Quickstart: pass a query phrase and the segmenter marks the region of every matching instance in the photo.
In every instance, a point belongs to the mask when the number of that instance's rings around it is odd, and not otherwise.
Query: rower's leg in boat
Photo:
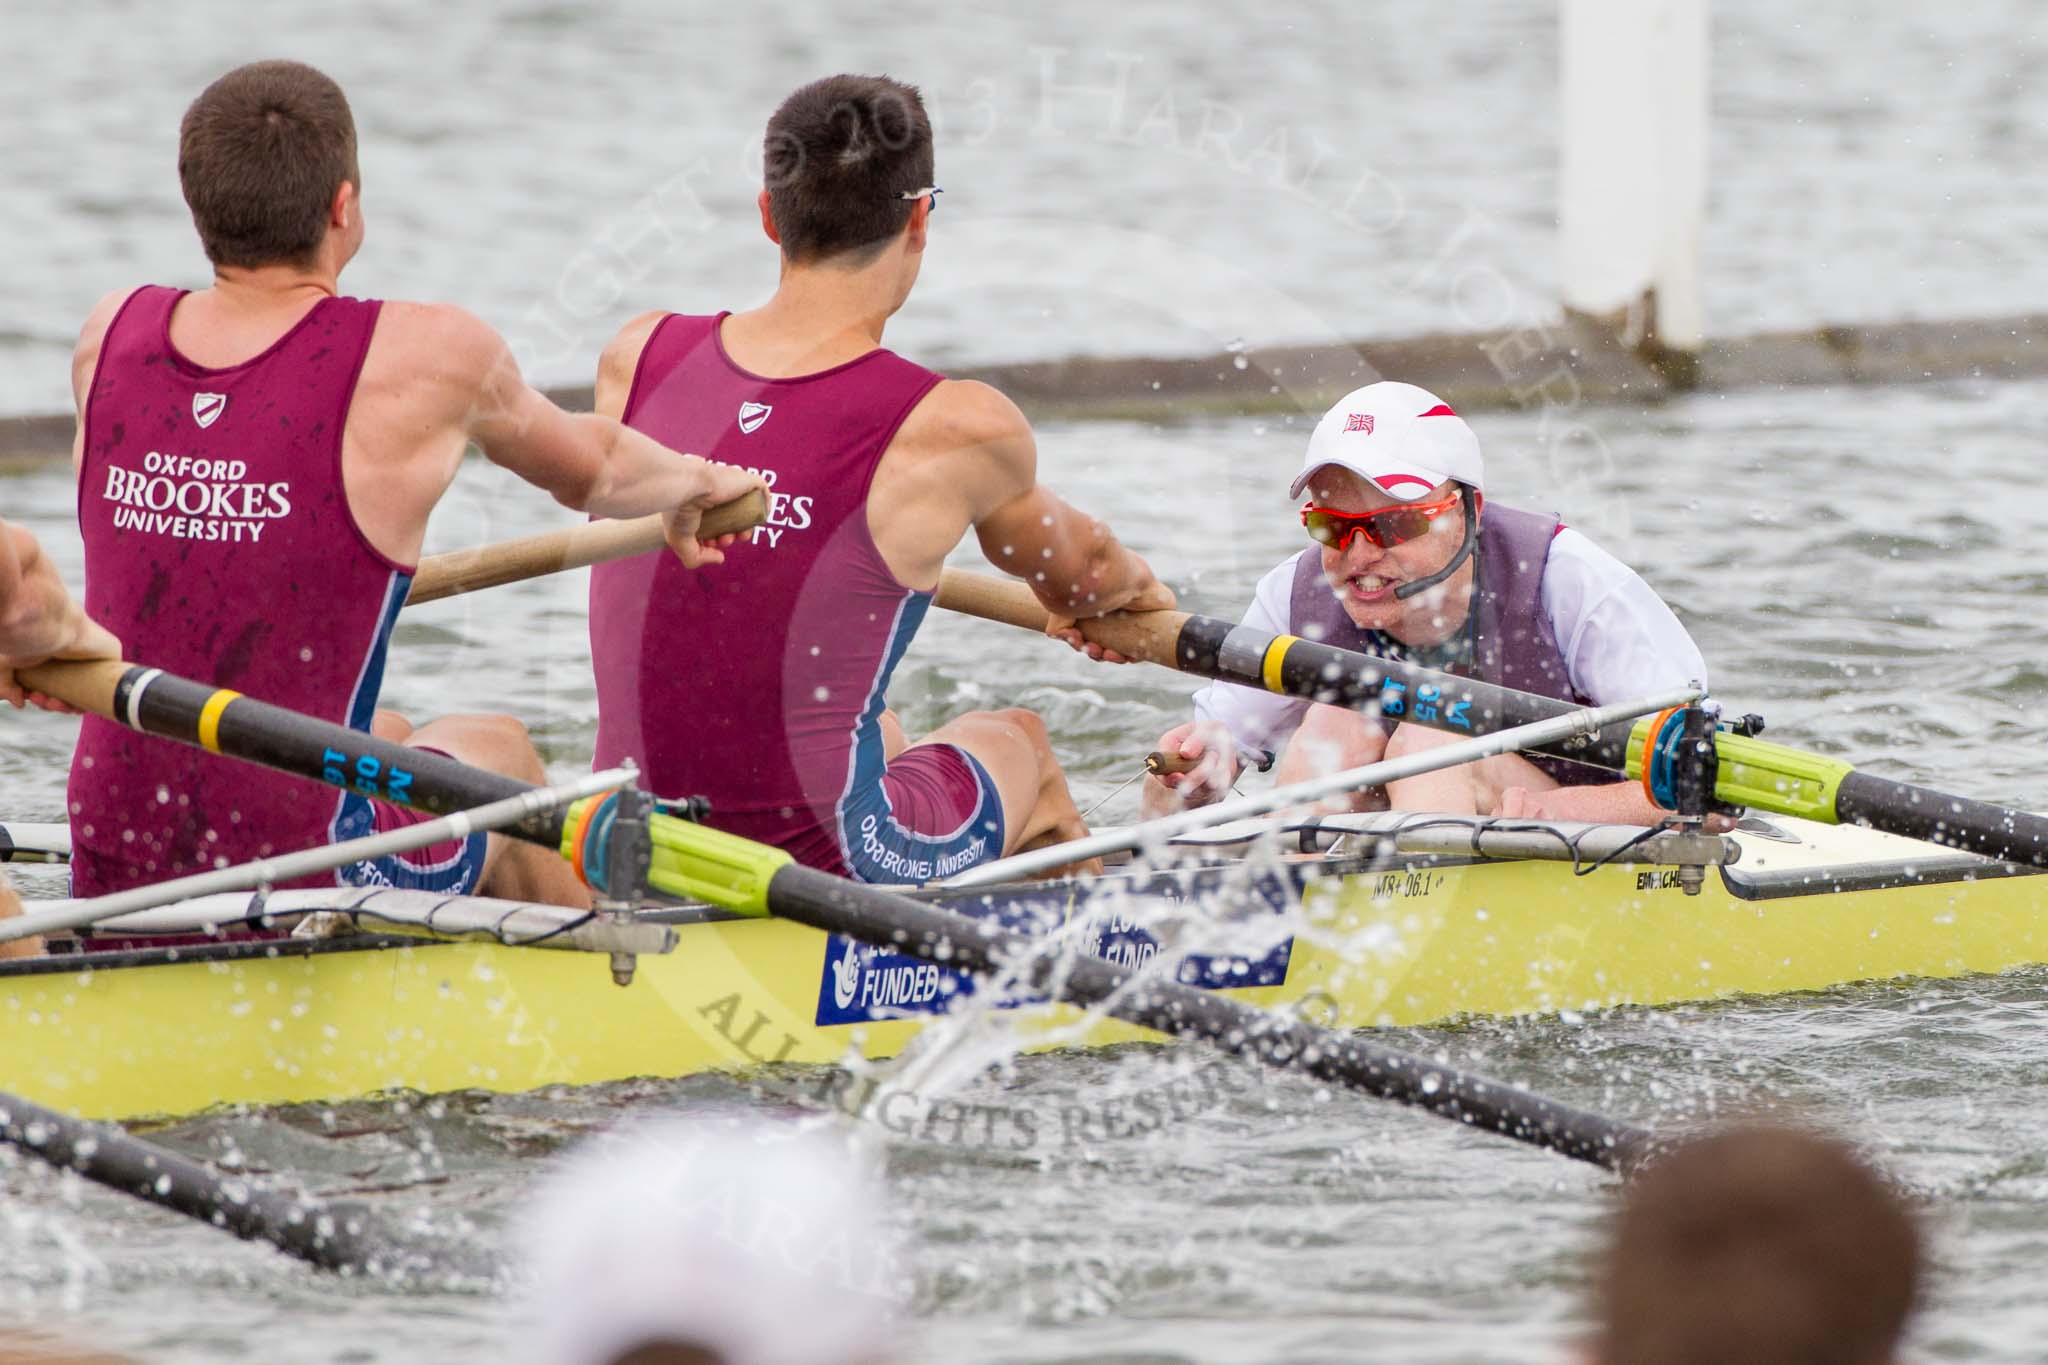
[[[1317,703],[1311,705],[1276,765],[1273,781],[1276,788],[1381,761],[1388,751],[1388,733],[1377,720],[1346,708]],[[1374,787],[1332,796],[1317,804],[1316,809],[1334,812],[1387,810],[1388,802],[1385,789]]]
[[[883,739],[885,762],[892,761],[905,749],[911,745],[900,719],[893,710],[885,708],[881,715],[879,724]]]
[[[1501,793],[1513,786],[1536,792],[1555,790],[1557,782],[1517,753],[1503,753],[1473,762],[1389,782],[1386,790],[1392,809],[1490,815],[1498,809]],[[1388,740],[1384,757],[1391,760],[1456,742],[1460,736],[1411,724],[1401,724]]]
[[[952,744],[970,753],[988,772],[1001,794],[1005,827],[1005,855],[1078,839],[1088,833],[1051,745],[1044,721],[1035,713],[1021,708],[961,715],[935,730],[921,742]],[[1099,858],[1080,865],[1078,871],[1096,873],[1102,871]]]
[[[373,714],[370,731],[375,737],[396,743],[408,742],[414,732],[414,726],[406,717],[394,711],[379,708]]]
[[[38,956],[43,952],[43,942],[39,936],[0,944],[0,960]],[[4,873],[0,873],[0,920],[24,914],[23,904],[13,890]]]
[[[546,771],[524,724],[507,715],[460,715],[437,718],[412,731],[404,742],[412,746],[438,750],[462,762],[541,786],[548,781]],[[487,836],[487,852],[477,894],[588,909],[591,895],[565,859],[550,849],[494,833]]]

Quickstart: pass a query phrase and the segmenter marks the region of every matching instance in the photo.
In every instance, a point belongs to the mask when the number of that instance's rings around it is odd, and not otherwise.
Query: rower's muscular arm
[[[694,534],[704,508],[744,495],[759,481],[730,467],[673,452],[608,418],[565,412],[525,382],[507,343],[492,328],[457,307],[387,301],[349,412],[345,464],[351,506],[376,548],[402,563],[416,560],[430,511],[454,480],[467,444],[473,439],[491,459],[573,509],[611,518],[664,513],[670,547],[689,566],[721,560],[717,546],[700,544]]]
[[[1654,826],[1671,813],[1653,804],[1638,781],[1559,788],[1541,791],[1512,787],[1504,790],[1494,814],[1506,818]],[[1733,822],[1710,816],[1711,832],[1724,832]]]
[[[83,470],[85,418],[88,398],[105,336],[120,308],[135,290],[123,289],[104,295],[82,327],[74,349],[71,374],[76,419],[72,454],[75,473]]]
[[[470,342],[483,373],[477,403],[465,429],[490,458],[555,496],[565,506],[597,516],[624,518],[659,512],[669,514],[669,541],[687,565],[720,562],[718,549],[698,545],[693,534],[704,510],[765,486],[761,479],[733,467],[674,451],[623,424],[614,416],[567,413],[524,381],[508,345],[494,332],[477,322],[481,333]]]
[[[25,530],[0,523],[0,659],[41,660],[74,641],[84,628],[84,618],[35,540]]]
[[[70,659],[119,657],[119,641],[85,615],[79,604],[69,595],[54,566],[27,531],[0,523],[0,698],[18,709],[31,699],[50,709],[66,709],[46,698],[30,694],[16,681],[14,669],[28,667],[53,657]]]
[[[975,457],[965,464],[964,490],[980,546],[991,564],[1024,580],[1052,615],[1069,619],[1096,617],[1121,608],[1152,609],[1172,607],[1174,600],[1143,559],[1121,545],[1106,524],[1074,507],[1037,481],[1037,451],[1029,424],[1011,400],[983,383],[949,383],[957,442]]]

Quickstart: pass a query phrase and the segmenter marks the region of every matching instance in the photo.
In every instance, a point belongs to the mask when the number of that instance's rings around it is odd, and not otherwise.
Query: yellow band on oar
[[[216,754],[220,753],[218,731],[221,715],[230,703],[240,698],[242,694],[229,689],[219,689],[212,694],[205,703],[199,715],[197,726],[197,740],[202,747]]]
[[[1283,692],[1282,669],[1285,657],[1292,645],[1299,642],[1299,637],[1283,634],[1274,636],[1262,659],[1262,680],[1267,690],[1277,693]]]

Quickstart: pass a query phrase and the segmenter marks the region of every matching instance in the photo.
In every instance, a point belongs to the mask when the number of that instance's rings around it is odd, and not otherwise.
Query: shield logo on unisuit
[[[194,419],[202,429],[210,427],[223,415],[227,400],[227,395],[216,393],[194,393],[192,400],[192,414]]]
[[[738,424],[743,434],[750,434],[760,427],[772,412],[772,406],[744,400],[738,410]]]

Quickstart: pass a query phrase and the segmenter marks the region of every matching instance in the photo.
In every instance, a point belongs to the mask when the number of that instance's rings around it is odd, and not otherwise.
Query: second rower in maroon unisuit
[[[931,129],[916,89],[884,77],[835,76],[798,89],[773,115],[766,131],[761,226],[781,251],[781,283],[768,303],[750,312],[704,316],[649,314],[630,324],[604,353],[596,406],[661,441],[760,471],[770,484],[771,512],[716,578],[688,575],[659,555],[612,563],[593,571],[590,620],[600,713],[596,763],[639,762],[656,794],[709,797],[712,825],[784,848],[808,865],[874,882],[920,883],[1020,849],[1067,840],[1086,832],[1039,717],[1024,709],[962,714],[913,744],[884,702],[888,682],[929,608],[944,560],[970,529],[992,563],[1025,579],[1061,626],[1119,608],[1170,608],[1174,597],[1104,526],[1037,483],[1033,434],[1017,407],[986,384],[948,380],[881,347],[884,325],[908,298],[923,258],[936,199]]]

